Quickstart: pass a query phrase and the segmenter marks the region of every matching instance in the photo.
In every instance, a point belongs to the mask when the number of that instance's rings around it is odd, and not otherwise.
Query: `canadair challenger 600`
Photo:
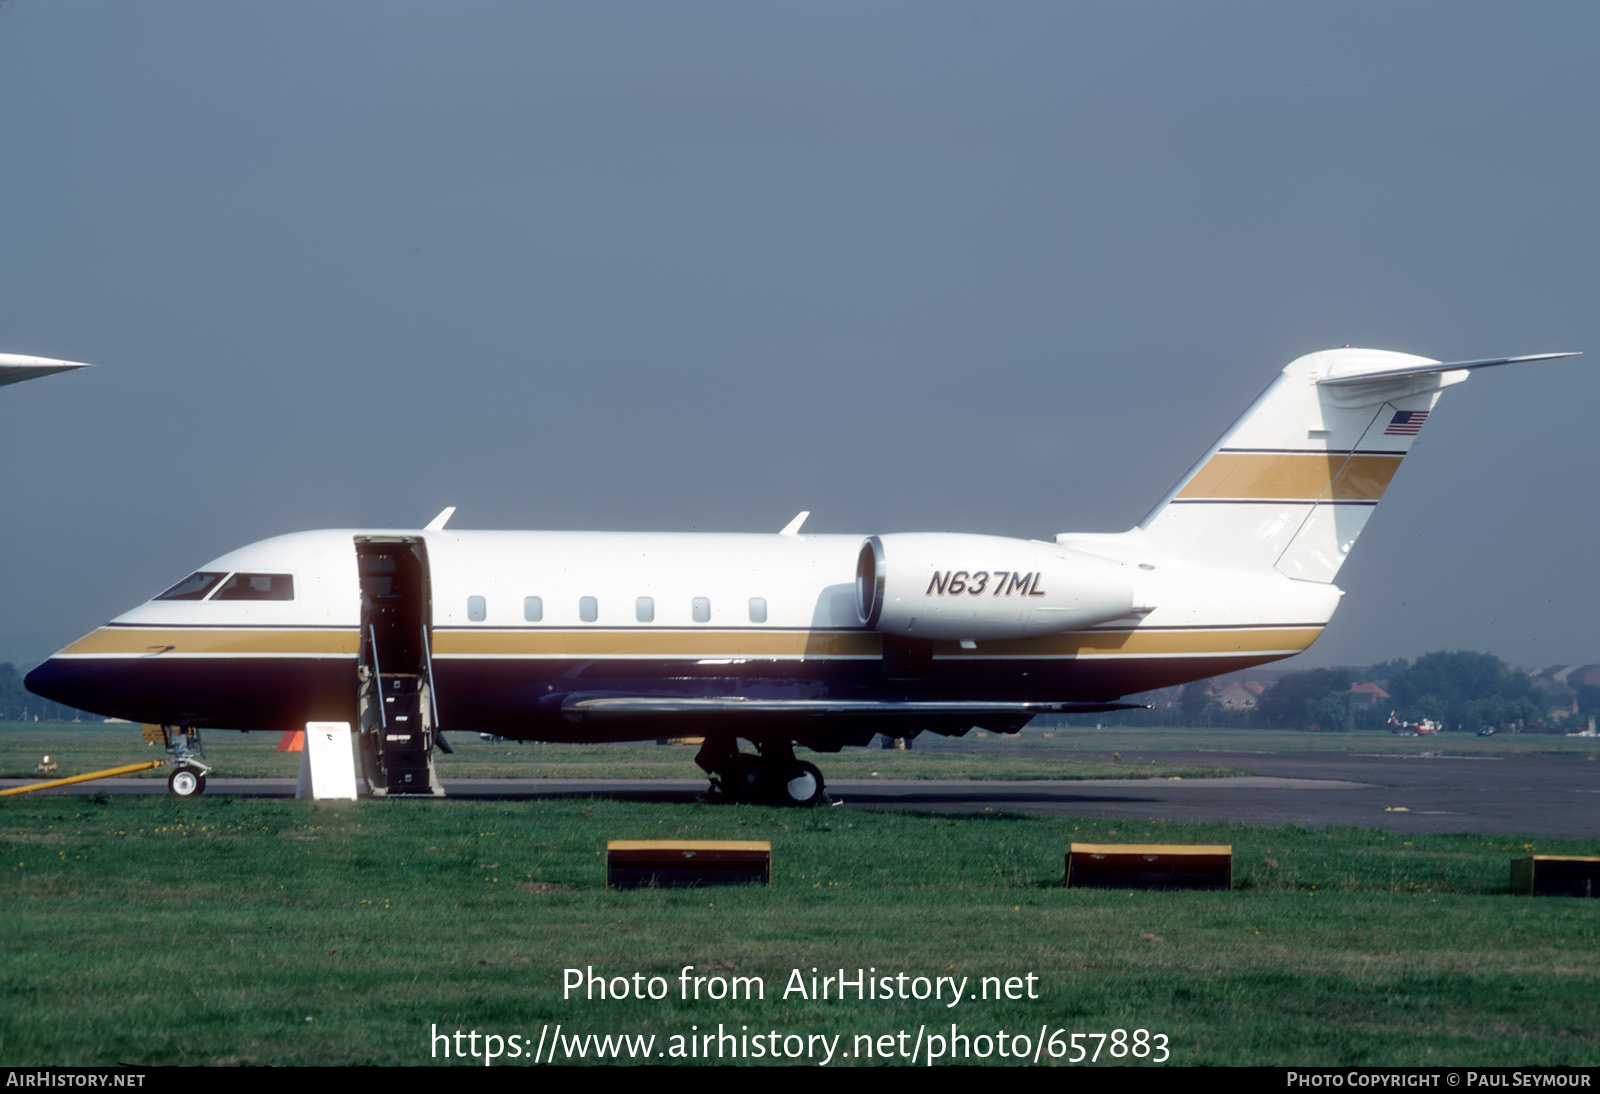
[[[303,532],[264,540],[226,554],[55,654],[25,679],[32,692],[82,709],[161,726],[174,758],[170,786],[181,795],[203,790],[205,770],[197,749],[200,729],[283,730],[322,720],[355,724],[363,774],[373,794],[440,793],[432,756],[447,728],[524,740],[586,742],[703,735],[697,759],[721,797],[809,805],[825,799],[823,775],[793,749],[831,752],[886,736],[1020,730],[1035,715],[1139,707],[1128,696],[1292,656],[1315,642],[1341,600],[1334,577],[1444,391],[1479,368],[1566,356],[1554,354],[1445,363],[1396,352],[1342,348],[1295,359],[1133,530],[1115,534],[1059,534],[1049,541],[971,534],[804,535],[804,512],[776,534],[640,534],[448,530],[449,509],[417,532],[348,529]]]

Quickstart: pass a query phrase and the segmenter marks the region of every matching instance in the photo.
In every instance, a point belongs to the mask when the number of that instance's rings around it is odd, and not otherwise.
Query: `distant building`
[[[1376,707],[1382,704],[1387,704],[1391,699],[1390,694],[1377,684],[1372,682],[1363,682],[1350,685],[1350,692],[1356,696],[1358,701],[1368,707]]]
[[[1569,687],[1575,690],[1580,687],[1587,686],[1600,686],[1600,664],[1588,664],[1579,666],[1568,673],[1567,682]]]
[[[1573,715],[1578,712],[1577,691],[1584,686],[1600,686],[1600,663],[1579,665],[1555,665],[1528,672],[1530,679],[1540,690],[1554,713]]]
[[[1222,709],[1230,711],[1246,711],[1255,709],[1260,695],[1266,690],[1266,685],[1254,680],[1244,680],[1230,683],[1218,690],[1210,692],[1211,697]]]

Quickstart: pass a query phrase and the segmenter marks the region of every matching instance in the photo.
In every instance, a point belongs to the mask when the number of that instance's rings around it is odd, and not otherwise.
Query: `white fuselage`
[[[863,617],[857,571],[863,536],[831,535],[329,530],[286,535],[252,544],[214,560],[199,572],[224,576],[203,599],[150,599],[58,653],[30,681],[81,707],[141,721],[249,729],[282,729],[310,720],[349,719],[361,646],[362,594],[354,543],[359,537],[420,541],[427,555],[427,629],[441,726],[530,738],[650,737],[661,734],[659,719],[608,724],[601,734],[560,714],[570,696],[724,697],[901,702],[1097,702],[1291,655],[1314,641],[1339,599],[1333,586],[1188,564],[1137,533],[1063,538],[1069,545],[1127,573],[1141,603],[1128,615],[1063,633],[903,641],[920,649],[921,660],[907,669],[891,664],[897,637],[871,628]],[[289,575],[292,600],[222,599],[228,576]],[[948,537],[955,549],[948,573],[986,573],[980,537]],[[1036,592],[1069,586],[1074,574],[1039,568],[1030,582]],[[978,607],[1004,606],[991,587],[966,596]]]

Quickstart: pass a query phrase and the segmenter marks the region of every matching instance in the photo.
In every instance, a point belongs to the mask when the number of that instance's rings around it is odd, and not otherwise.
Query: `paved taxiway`
[[[1220,821],[1252,825],[1362,826],[1402,833],[1475,833],[1569,839],[1600,839],[1600,764],[1593,755],[1422,755],[1225,752],[1124,753],[1130,771],[1148,764],[1225,766],[1253,770],[1255,776],[1188,780],[985,781],[893,779],[894,754],[884,754],[881,778],[830,780],[829,791],[842,808],[957,813],[1012,811],[1088,818]],[[702,780],[444,779],[448,794],[462,800],[518,800],[599,796],[639,801],[686,802],[696,800],[706,788]],[[294,780],[210,778],[207,793],[290,798]],[[164,780],[119,779],[44,793],[165,793]]]

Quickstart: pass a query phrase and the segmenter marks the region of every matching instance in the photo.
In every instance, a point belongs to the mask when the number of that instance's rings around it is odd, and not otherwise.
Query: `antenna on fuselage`
[[[424,526],[424,531],[440,531],[444,530],[446,524],[456,511],[456,507],[450,506],[442,510],[434,519]]]

